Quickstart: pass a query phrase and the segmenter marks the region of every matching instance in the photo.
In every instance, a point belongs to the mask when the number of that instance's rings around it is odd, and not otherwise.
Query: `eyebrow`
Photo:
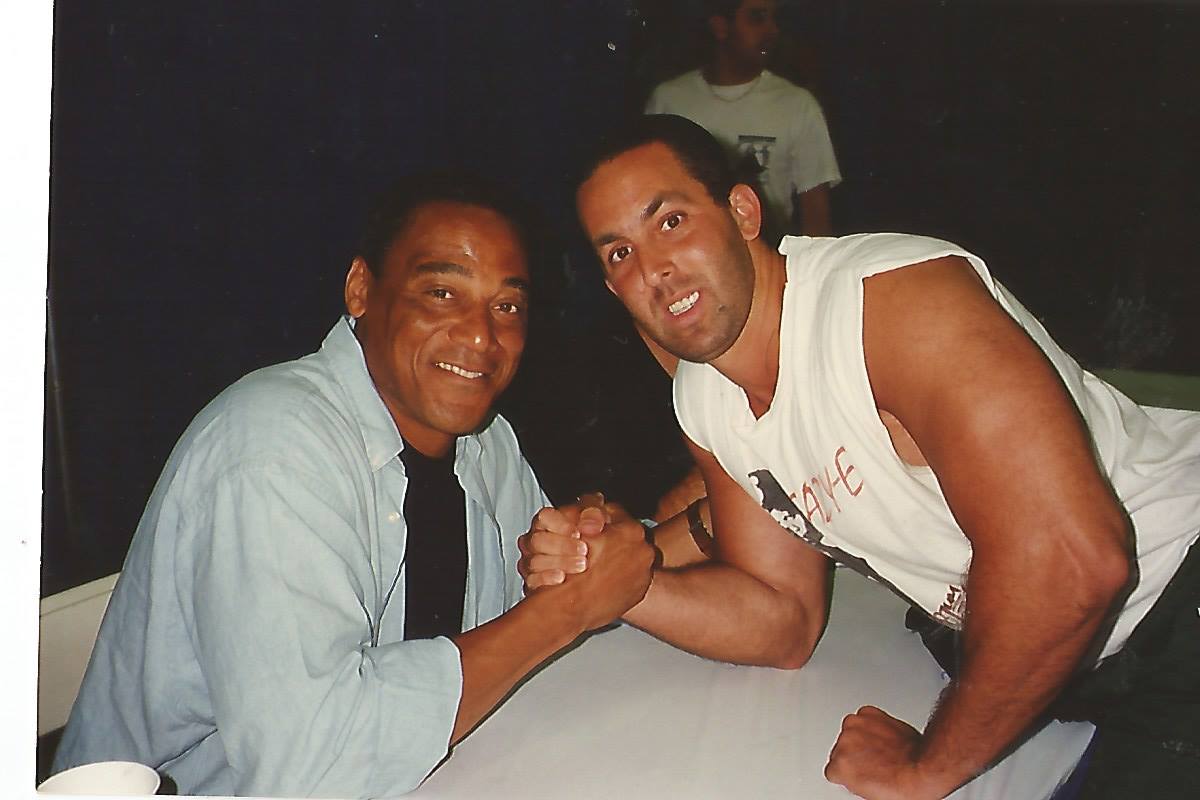
[[[418,264],[415,269],[415,274],[455,274],[467,277],[473,276],[473,271],[462,265],[454,262],[430,261]]]
[[[515,277],[511,277],[504,279],[503,284],[518,290],[527,295],[530,293],[530,284],[527,280]]]
[[[464,265],[453,262],[430,261],[418,264],[414,270],[416,274],[452,274],[467,277],[474,277],[474,271]],[[516,289],[528,295],[530,291],[530,284],[528,280],[514,276],[503,279],[502,283],[506,286]]]
[[[662,192],[653,197],[639,215],[639,221],[644,222],[654,215],[667,202],[673,200],[686,200],[688,196],[679,191],[671,190]],[[596,237],[593,241],[594,246],[602,247],[622,238],[616,234],[606,232]]]

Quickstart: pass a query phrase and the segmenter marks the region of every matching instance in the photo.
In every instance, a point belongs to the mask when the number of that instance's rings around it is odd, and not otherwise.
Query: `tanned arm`
[[[715,548],[713,560],[680,568],[657,568],[645,599],[623,616],[626,621],[680,648],[716,660],[796,669],[808,661],[827,618],[828,559],[782,528],[725,473],[710,453],[688,442],[707,485]],[[578,546],[564,531],[536,530],[523,537],[521,571],[528,589],[552,584],[584,565],[575,561]],[[589,548],[585,567],[590,571],[592,555]],[[585,548],[593,547],[593,540],[584,536]]]
[[[868,373],[877,406],[898,419],[936,475],[953,514],[972,545],[961,674],[944,695],[923,734],[871,707],[847,718],[827,769],[827,777],[865,798],[940,798],[985,769],[1024,730],[1058,693],[1102,630],[1130,575],[1130,530],[1124,513],[1096,463],[1088,433],[1065,387],[1041,350],[997,304],[964,258],[948,257],[881,274],[864,281],[864,343]]]
[[[800,212],[801,234],[809,236],[832,236],[832,216],[829,185],[821,184],[797,195],[797,199]]]
[[[646,543],[640,525],[625,518],[612,525],[608,535],[590,541],[588,570],[557,586],[533,593],[497,619],[453,638],[460,651],[463,676],[462,692],[451,742],[460,740],[531,670],[584,632],[612,622],[643,597],[649,583],[654,556],[652,548]],[[595,521],[592,509],[593,519],[586,523],[599,530],[603,523]]]

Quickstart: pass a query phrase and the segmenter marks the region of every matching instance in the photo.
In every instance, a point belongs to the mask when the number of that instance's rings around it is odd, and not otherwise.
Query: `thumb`
[[[602,508],[594,507],[587,507],[581,512],[577,526],[581,535],[595,535],[601,533],[607,522],[607,516]]]

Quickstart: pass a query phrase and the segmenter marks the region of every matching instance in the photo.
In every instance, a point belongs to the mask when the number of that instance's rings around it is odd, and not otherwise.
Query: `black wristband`
[[[689,505],[686,512],[689,530],[698,549],[706,556],[711,556],[713,548],[713,538],[705,526],[700,513],[700,504],[707,498],[700,498]]]

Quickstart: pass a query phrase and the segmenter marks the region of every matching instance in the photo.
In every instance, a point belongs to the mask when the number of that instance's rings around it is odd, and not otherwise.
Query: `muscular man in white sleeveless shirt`
[[[1175,574],[1197,575],[1183,563],[1200,530],[1200,414],[1139,407],[1077,365],[990,274],[981,259],[945,241],[889,234],[826,239],[787,239],[778,253],[760,240],[761,202],[752,189],[721,174],[718,146],[698,128],[677,117],[647,117],[611,141],[590,164],[577,195],[581,221],[603,265],[606,281],[666,368],[678,364],[674,389],[678,417],[706,484],[717,546],[716,559],[700,568],[656,571],[645,599],[624,618],[664,640],[713,659],[796,668],[807,662],[825,622],[830,555],[885,582],[939,622],[961,632],[960,672],[922,733],[872,707],[848,716],[825,774],[865,798],[940,798],[983,770],[1040,716],[1074,677],[1123,650]],[[525,539],[527,586],[559,580],[566,571],[550,573],[571,520],[566,513]],[[1185,717],[1183,738],[1170,738],[1172,758],[1197,746],[1196,723]],[[1168,690],[1197,700],[1199,664]],[[1199,776],[1196,755],[1154,770]]]

